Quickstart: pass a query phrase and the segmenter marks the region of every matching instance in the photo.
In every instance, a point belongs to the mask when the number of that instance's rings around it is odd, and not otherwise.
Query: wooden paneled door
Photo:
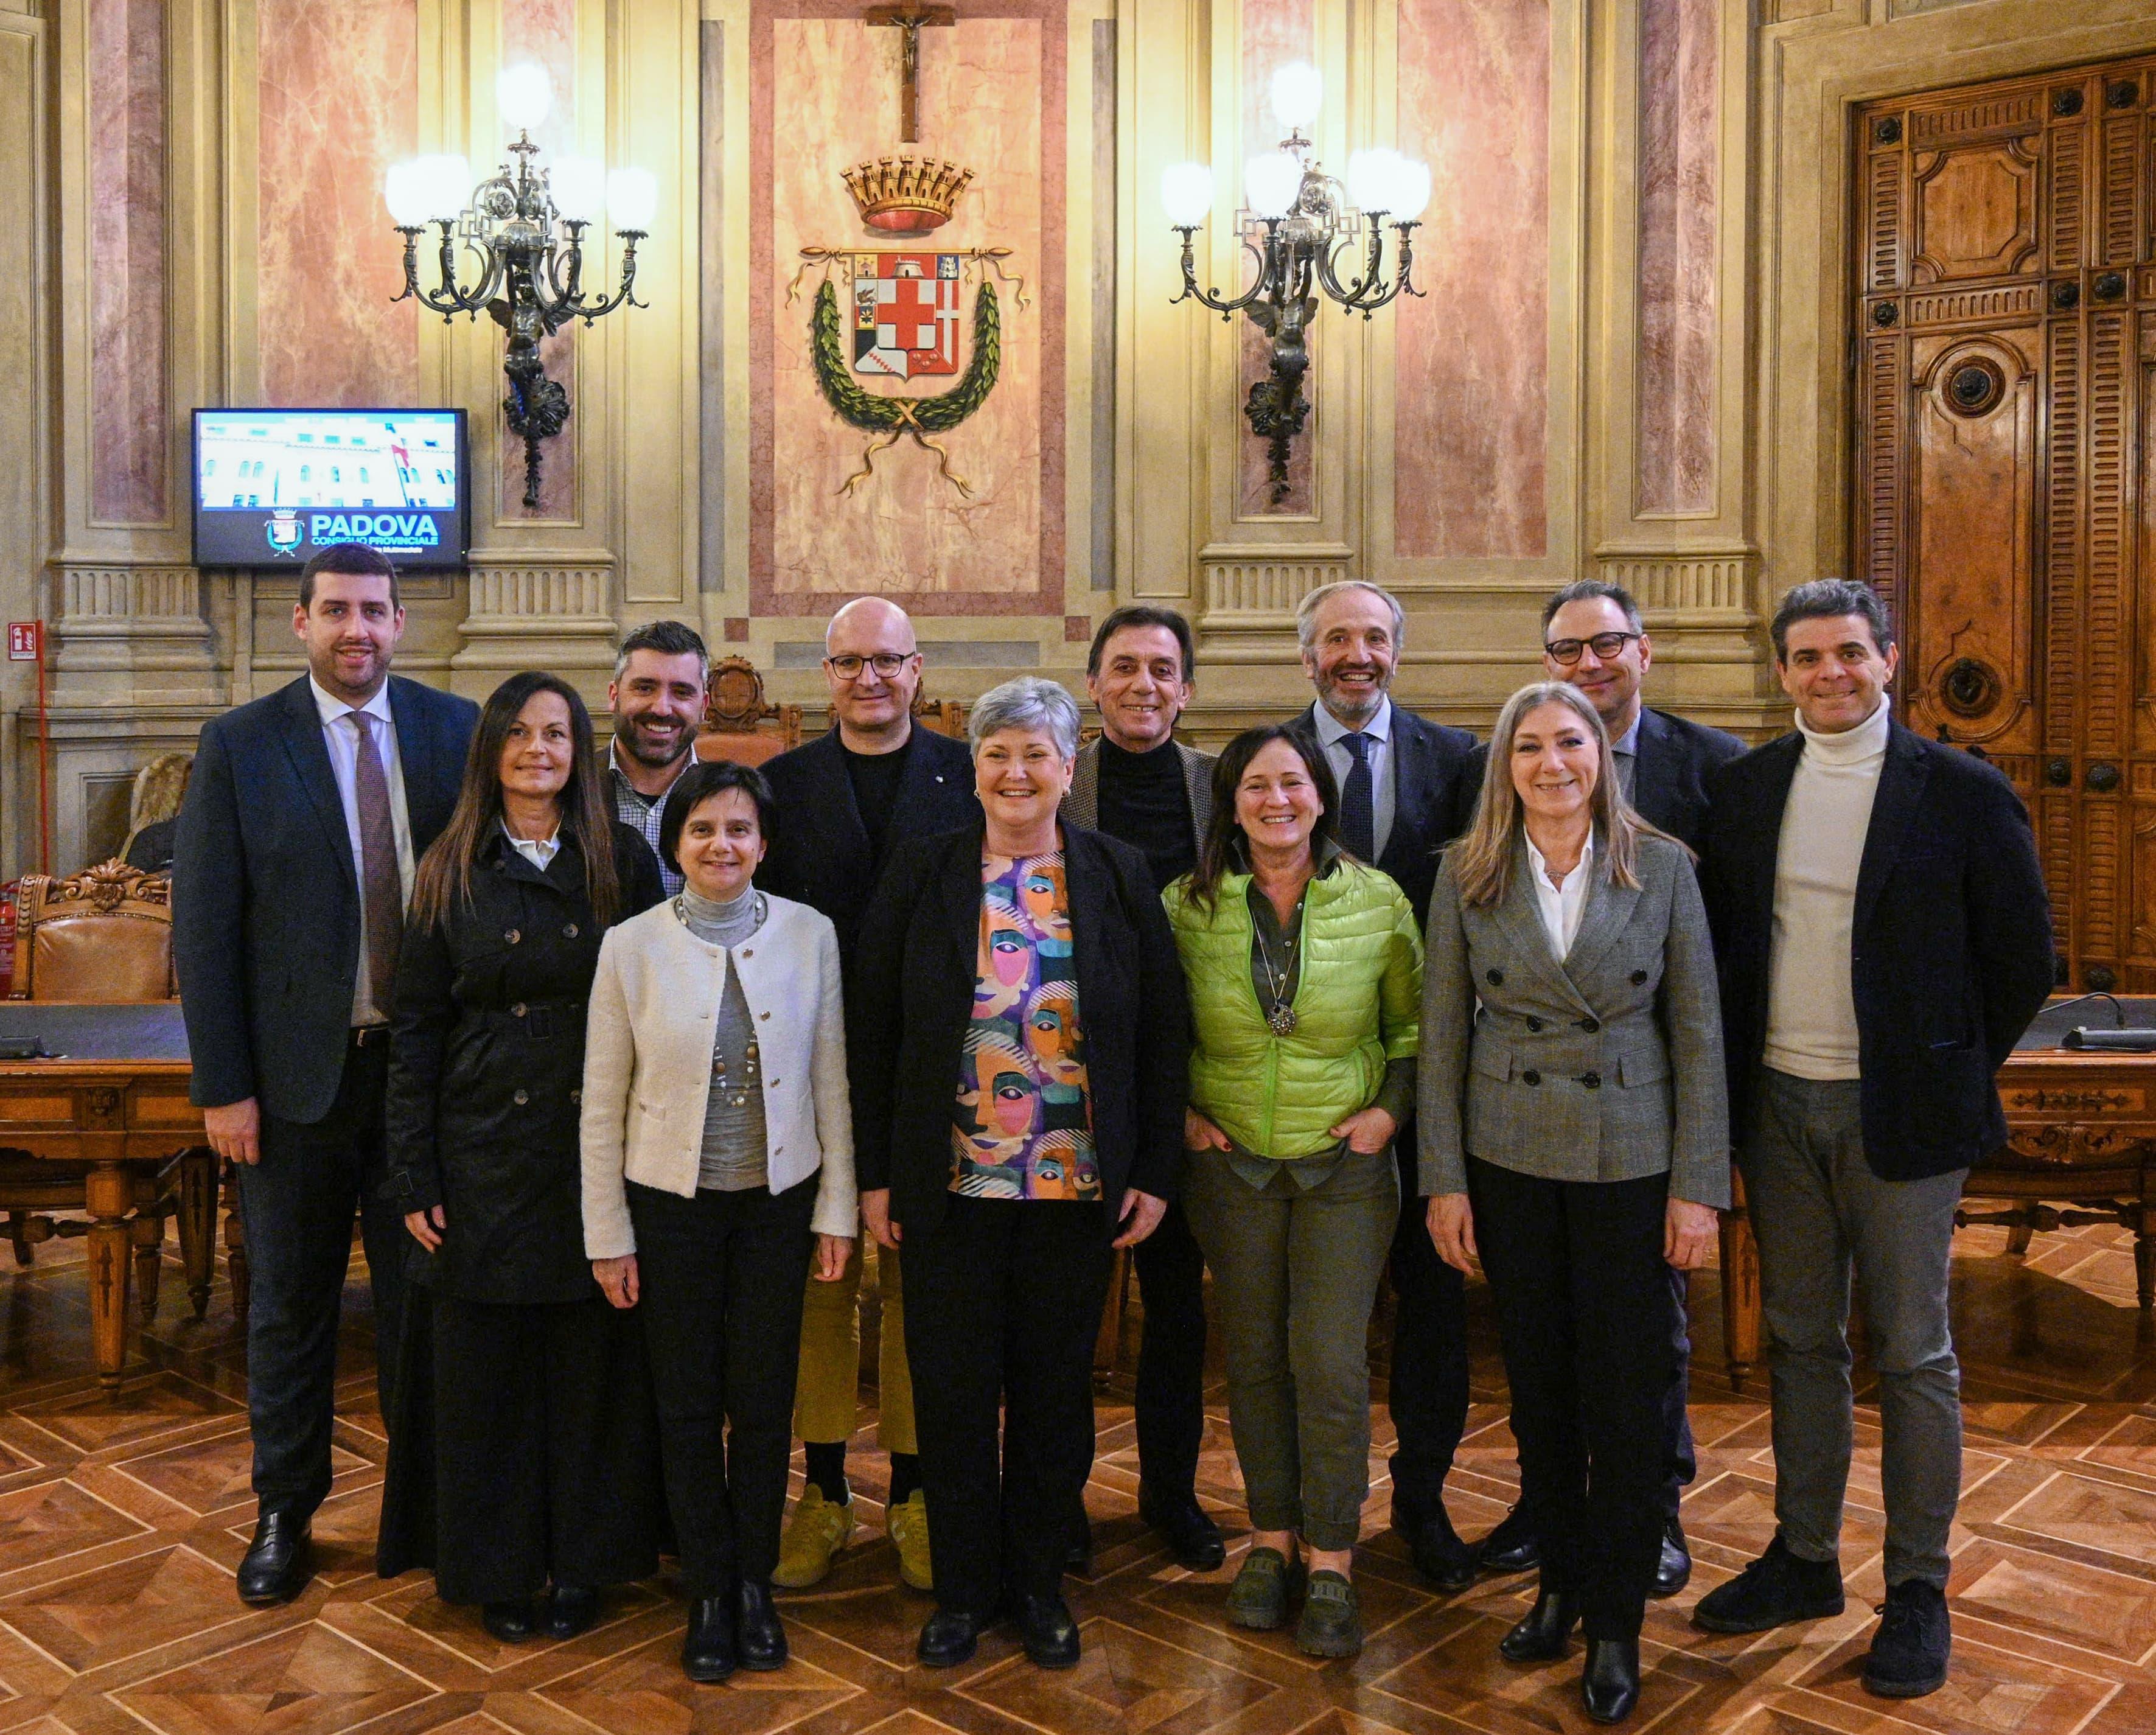
[[[1852,570],[1887,594],[1902,641],[1902,716],[1912,728],[1986,754],[2010,776],[2030,806],[2056,915],[2060,952],[2069,982],[2082,988],[2156,991],[2156,57],[1873,103],[1855,111],[1859,232],[1851,347],[1857,421]]]

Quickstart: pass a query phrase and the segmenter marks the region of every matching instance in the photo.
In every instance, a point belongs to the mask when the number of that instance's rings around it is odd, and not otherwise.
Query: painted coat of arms
[[[901,379],[958,374],[961,254],[884,252],[855,254],[852,281],[854,311],[853,368],[863,375]]]

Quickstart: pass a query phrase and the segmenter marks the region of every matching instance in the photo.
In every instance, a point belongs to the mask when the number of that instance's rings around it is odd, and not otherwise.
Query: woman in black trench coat
[[[578,1132],[587,998],[605,928],[660,901],[658,864],[639,834],[611,818],[598,778],[589,716],[575,690],[551,675],[514,675],[489,699],[471,744],[458,808],[418,867],[398,973],[387,1104],[390,1193],[424,1254],[416,1255],[377,1563],[382,1575],[430,1564],[444,1600],[482,1604],[486,1630],[505,1641],[574,1635],[596,1618],[599,1587],[647,1575],[656,1566],[655,1437],[638,1322],[605,1304],[583,1252]]]

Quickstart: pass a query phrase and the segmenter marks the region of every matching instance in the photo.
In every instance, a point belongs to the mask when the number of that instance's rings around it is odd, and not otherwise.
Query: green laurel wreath
[[[869,392],[855,380],[847,361],[835,291],[828,278],[818,290],[811,320],[811,354],[817,380],[828,403],[849,426],[880,435],[865,449],[863,469],[847,479],[838,491],[847,494],[872,474],[873,455],[907,434],[937,456],[940,473],[970,499],[972,488],[950,469],[947,452],[929,435],[950,432],[980,408],[998,381],[1000,362],[1000,316],[993,287],[984,280],[978,290],[974,312],[973,353],[957,385],[937,396],[911,398]]]

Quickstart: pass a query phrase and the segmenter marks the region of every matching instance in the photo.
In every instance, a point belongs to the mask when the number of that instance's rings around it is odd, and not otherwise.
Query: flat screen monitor
[[[355,541],[380,549],[403,571],[443,570],[464,567],[469,549],[469,466],[465,412],[453,409],[198,409],[193,413],[194,562],[202,567],[296,568],[326,546]]]

